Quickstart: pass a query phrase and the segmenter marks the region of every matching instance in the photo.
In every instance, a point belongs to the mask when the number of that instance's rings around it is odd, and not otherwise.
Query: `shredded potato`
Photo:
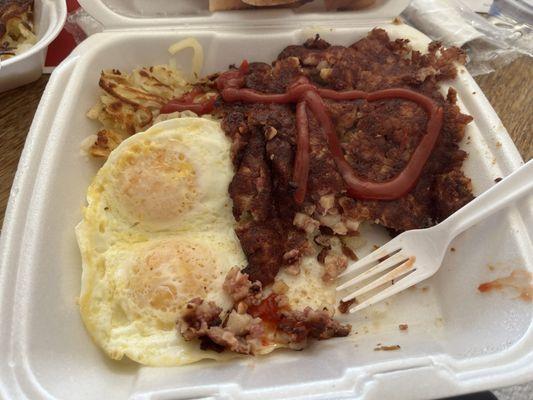
[[[19,2],[0,2],[0,60],[6,60],[19,54],[27,50],[38,41],[34,32],[32,6],[33,1]]]
[[[183,50],[189,48],[193,49],[192,65],[192,69],[191,73],[196,81],[200,76],[200,75],[204,60],[204,56],[203,49],[199,42],[193,38],[186,38],[170,46],[168,50],[170,54],[174,55]]]
[[[202,47],[198,41],[193,38],[187,38],[172,45],[168,50],[170,54],[174,55],[183,50],[189,48],[193,49],[192,64],[192,76],[188,76],[182,71],[172,65],[174,60],[169,60],[169,65],[159,65],[148,67],[138,68],[129,73],[125,73],[115,69],[102,71],[99,84],[103,91],[99,100],[86,114],[89,119],[98,121],[101,125],[94,138],[88,151],[92,156],[105,157],[124,140],[134,134],[145,130],[158,121],[168,119],[165,115],[159,116],[161,107],[173,98],[178,98],[192,89],[192,85],[197,82],[201,72],[204,57]]]

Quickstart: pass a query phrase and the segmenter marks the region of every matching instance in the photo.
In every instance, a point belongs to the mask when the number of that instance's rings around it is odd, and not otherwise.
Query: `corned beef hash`
[[[112,359],[126,357],[147,365],[179,365],[203,359],[224,359],[238,354],[255,355],[268,353],[277,348],[303,349],[312,339],[322,340],[350,335],[351,326],[337,321],[333,314],[346,312],[350,304],[337,304],[334,281],[356,255],[360,243],[359,224],[380,224],[393,234],[438,223],[473,198],[470,181],[460,169],[467,154],[458,147],[471,117],[460,113],[452,87],[444,97],[439,90],[439,82],[456,77],[456,64],[465,62],[462,51],[432,43],[425,54],[413,50],[406,39],[391,40],[383,29],[374,29],[364,38],[347,47],[333,45],[316,36],[299,45],[286,46],[271,64],[245,59],[216,74],[201,77],[202,48],[192,37],[169,48],[172,54],[191,46],[195,52],[191,77],[169,65],[140,68],[128,73],[116,70],[103,71],[100,78],[101,98],[87,115],[103,126],[86,144],[91,155],[107,159],[89,187],[84,215],[76,230],[83,261],[80,307],[83,320],[95,341]]]

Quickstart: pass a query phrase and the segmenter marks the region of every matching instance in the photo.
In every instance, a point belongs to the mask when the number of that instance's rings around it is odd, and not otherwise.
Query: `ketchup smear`
[[[370,92],[356,90],[338,91],[316,87],[305,77],[300,77],[282,94],[266,94],[250,89],[242,88],[245,83],[245,75],[248,71],[248,63],[245,59],[239,68],[224,72],[217,78],[216,85],[224,101],[229,102],[262,103],[275,103],[279,104],[296,103],[297,149],[293,178],[297,186],[293,199],[298,204],[302,204],[306,194],[309,171],[309,142],[308,111],[312,112],[320,124],[337,167],[347,186],[349,197],[368,200],[393,200],[404,196],[415,186],[426,163],[437,141],[443,122],[443,108],[429,97],[409,89],[399,88],[386,89]],[[426,132],[404,169],[398,175],[387,181],[378,183],[360,179],[345,158],[332,121],[323,100],[325,98],[335,100],[350,100],[363,99],[370,102],[378,100],[398,98],[414,102],[421,106],[429,115]],[[194,100],[198,93],[193,91],[179,99],[173,100],[163,107],[162,113],[177,111],[190,110],[200,114],[208,113],[213,109],[215,98],[195,104]]]
[[[200,102],[195,102],[196,97],[203,95],[205,93],[199,88],[196,88],[179,98],[170,100],[169,102],[162,107],[160,111],[162,114],[166,114],[178,111],[186,111],[186,110],[194,112],[199,115],[203,115],[212,112],[217,97],[214,96],[204,101]]]
[[[171,100],[161,108],[160,113],[166,114],[178,111],[184,111],[188,110],[194,112],[199,115],[207,114],[212,112],[217,98],[216,95],[203,101],[196,101],[196,98],[205,94],[200,88],[195,88],[179,98]],[[224,72],[217,78],[216,85],[219,90],[221,90],[225,87],[241,87],[244,85],[245,81],[244,75],[248,72],[249,66],[247,60],[244,60],[238,69],[234,69]]]
[[[270,323],[275,324],[279,323],[280,319],[280,310],[277,303],[276,294],[271,294],[264,299],[257,305],[253,305],[248,308],[248,313],[255,318],[260,318],[264,321]]]

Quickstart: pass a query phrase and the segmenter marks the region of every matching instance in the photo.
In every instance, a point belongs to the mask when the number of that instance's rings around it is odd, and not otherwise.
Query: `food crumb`
[[[503,178],[502,177],[498,177],[494,179],[495,184],[496,183],[500,182]]]
[[[399,326],[398,326],[400,331],[407,331],[408,329],[408,324],[399,324]]]
[[[340,301],[338,308],[339,312],[343,313],[344,314],[348,313],[351,306],[352,305],[356,302],[356,300],[355,298],[345,302],[344,301]]]
[[[392,351],[399,350],[402,348],[398,345],[391,345],[389,346],[377,344],[379,345],[375,348],[374,347],[374,351]]]
[[[379,246],[378,246],[375,244],[372,246],[374,250],[380,249],[379,248]]]
[[[429,287],[427,286],[425,286],[421,288],[422,293],[423,292],[427,292],[429,289]]]
[[[399,17],[395,17],[392,21],[393,24],[396,25],[401,25],[403,23],[401,19]]]
[[[494,271],[496,269],[494,265],[490,264],[487,264],[487,268],[491,271]]]
[[[342,243],[341,249],[344,256],[345,256],[351,260],[353,261],[357,261],[358,259],[358,258],[354,251],[349,247]]]
[[[455,252],[457,250],[453,247],[451,247],[450,251],[453,252]]]
[[[475,91],[471,93],[474,95],[477,93]]]
[[[501,147],[502,145],[503,144],[499,141],[496,142],[496,147]]]

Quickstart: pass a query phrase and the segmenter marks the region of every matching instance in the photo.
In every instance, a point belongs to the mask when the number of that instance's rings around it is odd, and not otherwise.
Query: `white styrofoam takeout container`
[[[34,0],[34,15],[35,27],[38,39],[37,43],[26,51],[7,60],[0,62],[0,92],[8,90],[31,82],[39,78],[42,73],[47,49],[48,45],[57,37],[64,25],[67,13],[65,0]]]
[[[332,43],[349,44],[363,36],[374,26],[386,27],[392,37],[410,37],[415,47],[425,46],[430,40],[415,29],[389,22],[401,9],[397,2],[379,2],[381,13],[361,19],[357,14],[296,13],[290,10],[226,13],[197,19],[194,14],[156,19],[138,14],[136,24],[130,24],[133,17],[111,11],[103,5],[130,4],[125,0],[82,0],[81,4],[111,25],[105,32],[89,37],[54,71],[34,119],[18,169],[5,218],[0,247],[0,399],[334,399],[430,399],[524,382],[533,378],[533,307],[510,293],[479,294],[477,285],[521,268],[533,271],[533,217],[531,197],[462,234],[452,243],[455,251],[448,254],[438,274],[419,287],[349,318],[355,330],[352,336],[316,343],[302,352],[278,351],[266,357],[244,358],[225,363],[203,362],[177,368],[153,368],[109,360],[91,340],[82,323],[75,300],[80,288],[81,263],[73,229],[80,219],[87,186],[100,165],[80,152],[80,142],[98,127],[84,116],[100,92],[97,84],[101,68],[131,69],[135,67],[168,62],[167,46],[186,37],[196,37],[205,48],[205,74],[223,69],[244,59],[270,62],[287,44],[298,43],[318,32]],[[473,179],[474,192],[478,194],[522,164],[520,155],[479,87],[463,67],[452,84],[457,89],[461,108],[476,119],[468,126],[463,148],[469,153],[464,172]],[[386,240],[383,230],[369,228],[362,233],[368,240],[360,255]],[[373,351],[378,344],[402,346],[400,351]],[[177,61],[187,68],[189,53],[179,54]],[[399,332],[399,323],[408,323],[408,332]],[[157,3],[137,0],[137,6]]]

